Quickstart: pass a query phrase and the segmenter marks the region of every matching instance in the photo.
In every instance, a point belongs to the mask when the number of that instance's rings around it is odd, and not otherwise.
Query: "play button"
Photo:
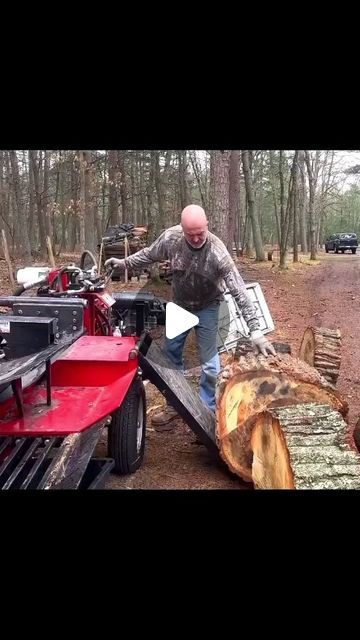
[[[165,326],[166,336],[168,339],[172,339],[190,329],[199,323],[199,318],[193,314],[189,312],[172,302],[168,302],[166,306],[166,311]]]

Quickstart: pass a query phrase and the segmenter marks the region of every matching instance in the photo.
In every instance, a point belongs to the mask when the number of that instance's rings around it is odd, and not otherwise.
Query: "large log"
[[[348,406],[331,384],[322,377],[319,372],[302,361],[286,353],[266,358],[250,352],[228,362],[219,376],[217,386],[216,437],[221,456],[232,471],[247,481],[252,481],[252,460],[251,437],[257,415],[265,410],[282,406],[296,405],[308,403],[317,403],[328,406],[338,412],[343,416],[347,416]]]
[[[339,330],[332,330],[324,328],[320,328],[308,327],[305,332],[300,346],[299,357],[311,366],[315,367],[324,378],[329,382],[335,386],[339,374],[341,359],[341,334]]]
[[[252,475],[255,488],[270,489],[360,489],[360,456],[357,451],[348,426],[339,413],[329,406],[311,403],[298,406],[272,409],[257,415],[252,433],[251,446],[253,454]]]

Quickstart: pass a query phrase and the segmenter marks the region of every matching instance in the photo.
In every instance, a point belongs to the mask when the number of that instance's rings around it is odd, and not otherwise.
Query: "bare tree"
[[[230,150],[223,151],[213,150],[211,154],[210,212],[209,216],[210,220],[211,229],[224,243],[229,250],[232,251],[233,240],[229,236],[228,216],[229,214],[229,180]]]
[[[305,149],[305,158],[307,169],[309,185],[309,215],[310,237],[310,260],[316,260],[316,240],[315,233],[316,227],[315,212],[314,207],[316,186],[319,168],[320,151],[316,151],[315,158],[311,158],[309,151]]]
[[[113,150],[109,150],[108,153],[109,191],[109,222],[110,226],[114,226],[118,224],[118,206],[117,183],[117,164],[118,156],[117,151]]]
[[[12,174],[13,181],[14,203],[14,235],[16,252],[19,257],[29,260],[31,259],[31,250],[28,232],[28,228],[24,213],[24,210],[21,198],[21,190],[18,160],[16,151],[13,150],[9,151]]]
[[[256,256],[257,261],[265,261],[265,256],[258,215],[256,210],[252,177],[250,167],[250,154],[249,150],[242,150],[242,160],[245,182],[246,193],[248,206],[248,212],[251,223]]]
[[[120,182],[120,191],[122,210],[122,222],[129,222],[128,199],[128,192],[126,174],[125,163],[126,151],[122,150],[118,150],[118,166]]]
[[[237,244],[237,231],[240,219],[240,174],[241,154],[240,150],[232,150],[230,154],[229,177],[229,243],[231,243],[231,249],[236,237],[236,246]]]

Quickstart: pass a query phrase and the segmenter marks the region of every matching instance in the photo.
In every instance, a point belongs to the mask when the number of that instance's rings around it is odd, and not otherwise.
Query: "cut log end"
[[[262,489],[360,489],[360,457],[353,442],[348,426],[339,414],[328,406],[310,403],[300,406],[274,409],[259,414],[256,419],[251,438],[251,449],[253,453],[252,476],[255,488]]]
[[[252,466],[253,454],[251,446],[251,437],[258,415],[268,409],[312,403],[326,405],[345,416],[349,407],[337,391],[315,370],[300,360],[293,358],[287,353],[267,358],[248,353],[236,362],[229,363],[224,369],[219,377],[217,391],[217,441],[221,455],[232,471],[247,481],[252,481]]]
[[[300,347],[299,358],[316,369],[331,385],[336,385],[339,374],[341,359],[341,335],[340,331],[321,328],[308,327],[305,332]]]

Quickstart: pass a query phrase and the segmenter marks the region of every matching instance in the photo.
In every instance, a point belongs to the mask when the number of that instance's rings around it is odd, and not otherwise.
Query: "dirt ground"
[[[340,329],[342,336],[342,361],[337,387],[349,403],[349,422],[352,429],[360,413],[360,374],[357,367],[360,357],[360,344],[358,339],[359,313],[360,255],[338,255],[319,252],[319,260],[312,264],[304,256],[300,256],[301,262],[295,265],[290,262],[288,270],[280,271],[276,263],[268,262],[257,264],[254,260],[242,259],[238,264],[239,270],[246,282],[260,282],[275,325],[275,331],[269,334],[269,340],[288,342],[291,346],[293,355],[297,355],[304,331],[309,325]],[[157,434],[151,426],[151,414],[164,404],[164,398],[151,383],[146,386],[148,418],[145,455],[142,467],[133,475],[120,477],[112,474],[107,481],[107,489],[221,489],[252,490],[252,485],[244,483],[215,461],[203,446],[196,444],[194,434],[180,419],[176,421],[174,431]],[[0,295],[8,294],[11,290],[4,261],[0,261]],[[186,353],[186,364],[190,367],[198,364],[195,344],[192,335],[188,341]],[[170,285],[152,286],[149,289],[170,300]],[[106,455],[106,432],[97,447],[99,455]],[[113,283],[112,290],[125,289],[124,285]],[[140,288],[135,283],[125,288]]]

